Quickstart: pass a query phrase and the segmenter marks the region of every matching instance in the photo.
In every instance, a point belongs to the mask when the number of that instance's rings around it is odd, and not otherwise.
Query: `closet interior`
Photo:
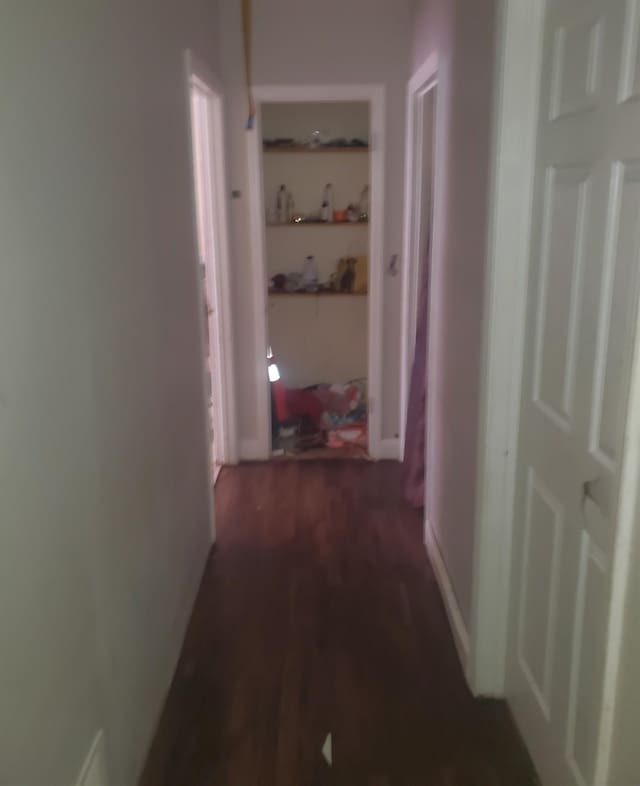
[[[367,424],[369,210],[370,200],[369,105],[365,102],[263,103],[262,108],[263,174],[268,282],[268,324],[269,348],[267,361],[272,403],[272,445],[274,457],[366,457],[368,440]]]

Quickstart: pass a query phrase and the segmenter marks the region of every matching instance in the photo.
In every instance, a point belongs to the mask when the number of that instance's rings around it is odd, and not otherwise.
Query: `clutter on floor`
[[[344,449],[353,448],[361,453],[368,445],[367,417],[367,391],[366,380],[360,379],[343,384],[320,384],[302,389],[288,389],[280,382],[273,384],[273,442],[275,454],[295,454],[318,448]]]

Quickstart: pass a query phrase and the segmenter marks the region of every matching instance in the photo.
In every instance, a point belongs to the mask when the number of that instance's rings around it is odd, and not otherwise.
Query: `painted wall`
[[[322,141],[343,137],[348,139],[357,138],[366,141],[369,137],[369,108],[367,102],[312,102],[310,103],[271,103],[263,105],[261,119],[264,138],[270,139],[290,137],[301,143],[309,139],[316,130],[320,132]]]
[[[209,545],[208,499],[198,299],[191,204],[189,145],[182,51],[190,46],[215,70],[216,6],[209,0],[96,0],[59,0],[53,14],[38,0],[5,0],[0,28],[0,93],[3,107],[0,140],[0,584],[0,784],[68,786],[74,783],[96,732],[104,727],[111,784],[135,784],[171,677]]]
[[[490,145],[496,0],[418,0],[414,12],[411,59],[414,72],[433,52],[439,55],[438,111],[443,128],[444,189],[436,197],[442,204],[441,246],[436,252],[432,282],[434,301],[433,341],[435,345],[432,369],[436,423],[432,438],[431,484],[427,492],[428,516],[434,530],[466,624],[470,622],[473,561],[477,439],[484,281],[487,238]]]
[[[408,75],[409,15],[410,0],[352,0],[348,3],[332,0],[321,3],[306,2],[303,7],[293,0],[255,0],[253,71],[255,84],[321,84],[384,83],[387,91],[387,150],[386,189],[387,209],[383,258],[386,264],[392,254],[402,252],[402,234],[405,98]],[[238,401],[240,439],[246,444],[257,437],[254,385],[257,359],[253,343],[254,329],[252,314],[248,314],[253,282],[250,245],[247,229],[248,219],[246,145],[246,102],[240,16],[235,0],[220,0],[225,35],[221,45],[229,115],[230,162],[232,187],[243,191],[242,199],[234,200],[232,236],[234,244],[235,306],[239,388]],[[399,430],[399,386],[401,278],[384,275],[383,346],[381,350],[384,361],[382,415],[382,437],[394,440]]]
[[[304,387],[323,382],[330,383],[341,383],[367,377],[368,343],[368,297],[355,295],[333,297],[323,296],[276,296],[269,296],[269,337],[284,384],[289,388]]]

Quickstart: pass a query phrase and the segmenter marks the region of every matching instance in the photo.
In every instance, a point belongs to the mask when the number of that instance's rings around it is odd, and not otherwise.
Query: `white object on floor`
[[[329,733],[326,738],[322,749],[322,753],[325,759],[330,767],[332,764],[332,742],[331,733]]]

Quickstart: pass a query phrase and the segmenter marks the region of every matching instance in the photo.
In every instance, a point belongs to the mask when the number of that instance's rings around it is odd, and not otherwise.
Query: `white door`
[[[200,269],[203,285],[205,324],[205,358],[208,371],[208,425],[212,447],[214,480],[221,466],[223,457],[220,443],[223,429],[223,404],[219,295],[216,289],[217,276],[215,267],[217,262],[215,191],[213,181],[214,167],[213,148],[214,142],[212,95],[206,87],[196,79],[192,79],[190,87],[190,99],[197,238]]]
[[[547,0],[539,119],[524,372],[517,477],[507,694],[545,786],[594,786],[598,750],[613,547],[616,533],[617,499],[637,301],[640,248],[640,76],[638,0]]]

